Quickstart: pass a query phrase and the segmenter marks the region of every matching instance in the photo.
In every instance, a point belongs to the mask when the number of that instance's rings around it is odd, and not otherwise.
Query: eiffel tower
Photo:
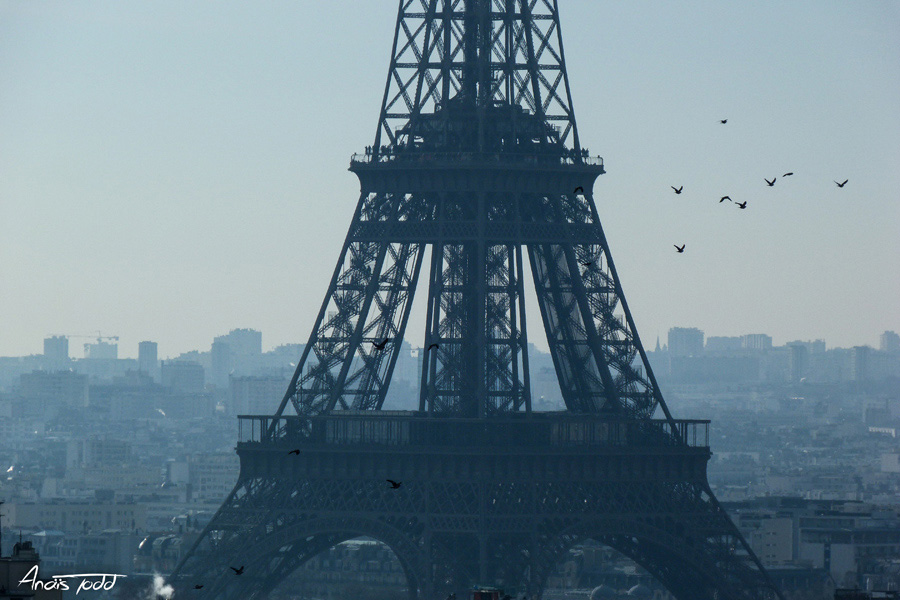
[[[751,549],[715,498],[707,482],[708,421],[675,420],[665,404],[628,308],[591,192],[605,165],[581,145],[570,92],[556,0],[401,0],[375,143],[350,161],[362,187],[358,204],[323,303],[290,384],[274,415],[239,417],[240,480],[173,574],[175,586],[185,597],[228,600],[264,598],[307,560],[344,541],[365,536],[381,541],[393,551],[407,578],[409,600],[442,598],[479,584],[503,586],[507,591],[539,599],[551,573],[576,543],[589,538],[614,548],[643,567],[680,600],[741,600],[782,598]],[[381,411],[400,349],[423,262],[428,262],[427,309],[418,411]],[[533,412],[527,348],[523,249],[526,256],[566,411]],[[386,479],[403,482],[395,490]]]

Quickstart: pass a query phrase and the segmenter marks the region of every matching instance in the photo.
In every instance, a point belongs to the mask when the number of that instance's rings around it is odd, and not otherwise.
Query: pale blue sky
[[[121,336],[120,356],[134,356],[139,340],[156,340],[162,357],[209,346],[213,337],[236,327],[259,328],[265,348],[307,339],[358,197],[358,182],[347,170],[349,155],[373,141],[398,3],[392,0],[265,1],[245,2],[0,0],[0,356],[40,353],[45,334],[102,332]],[[824,337],[830,346],[875,345],[882,330],[900,328],[900,2],[776,2],[559,0],[569,71],[582,142],[606,160],[607,171],[593,191],[640,334],[649,347],[672,326],[697,326],[714,335],[768,332],[777,342]],[[531,340],[543,346],[538,311],[529,310]],[[407,337],[421,345],[421,310],[417,308]],[[747,211],[717,201],[723,194],[749,202]],[[688,244],[684,255],[675,254],[672,244]],[[850,178],[844,190],[831,182]],[[773,189],[762,180],[779,176]],[[685,186],[677,197],[669,186]]]

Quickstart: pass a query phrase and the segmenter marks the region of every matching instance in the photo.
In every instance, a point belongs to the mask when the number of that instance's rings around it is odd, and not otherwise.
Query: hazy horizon
[[[213,337],[244,326],[262,331],[264,348],[307,341],[358,198],[357,178],[348,172],[349,156],[373,142],[397,11],[396,2],[327,1],[312,11],[303,3],[139,3],[0,0],[0,321],[0,356],[41,354],[43,337],[52,334],[118,334],[121,356],[136,356],[139,340],[158,341],[160,358],[208,348]],[[900,331],[898,259],[900,243],[900,4],[868,2],[628,2],[560,1],[563,37],[581,141],[594,154],[603,155],[608,173],[599,178],[593,193],[638,331],[648,350],[672,327],[697,327],[715,336],[767,333],[776,343],[823,338],[829,347],[876,346],[883,330]],[[421,346],[425,283],[421,280],[406,339]],[[529,341],[546,349],[532,290],[528,305]],[[742,211],[718,199],[725,194],[750,204]],[[70,343],[73,355],[81,353],[79,340]],[[772,189],[762,179],[779,177]],[[671,246],[687,244],[681,256]],[[669,186],[685,186],[676,197]]]

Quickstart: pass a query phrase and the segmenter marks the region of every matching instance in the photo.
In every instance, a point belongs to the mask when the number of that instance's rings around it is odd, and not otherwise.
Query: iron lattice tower
[[[375,143],[350,163],[361,184],[361,196],[320,312],[285,395],[274,416],[241,417],[240,476],[237,485],[175,571],[176,585],[198,598],[261,599],[307,559],[347,539],[368,535],[389,545],[407,573],[410,598],[432,598],[479,583],[498,583],[539,598],[549,572],[575,542],[589,537],[608,544],[640,563],[681,600],[781,598],[747,543],[715,499],[707,483],[708,422],[674,420],[660,393],[627,305],[590,191],[604,164],[581,146],[569,87],[556,0],[401,0]],[[419,411],[380,411],[398,356],[427,247],[430,253]],[[532,412],[524,299],[525,249],[566,410],[559,413]],[[404,481],[399,490],[388,489],[386,477]],[[229,565],[246,565],[245,574],[236,577]]]

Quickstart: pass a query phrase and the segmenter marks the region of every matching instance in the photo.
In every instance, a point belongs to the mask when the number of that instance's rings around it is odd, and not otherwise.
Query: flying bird
[[[721,119],[723,120],[718,121],[722,124],[726,124],[728,119]]]
[[[787,172],[789,173],[785,173],[782,177],[785,177],[794,175],[794,173],[792,172]]]
[[[196,584],[194,587],[195,590],[198,590],[203,588],[205,586],[202,584]]]
[[[379,343],[374,343],[373,341],[373,347],[378,350],[383,350],[387,344],[387,343],[391,341],[391,337],[386,337]]]
[[[398,482],[390,479],[385,480],[391,484],[391,489],[399,489],[402,484],[402,482]]]
[[[579,186],[575,188],[574,192],[576,195],[579,194],[583,194],[584,192],[584,190],[582,186]]]
[[[836,187],[842,188],[847,184],[849,180],[847,179],[842,182],[843,183],[833,182],[838,186]]]
[[[244,566],[243,565],[239,568],[229,567],[230,569],[234,571],[236,575],[240,575],[243,574],[244,570]]]
[[[772,182],[771,180],[770,182],[769,180],[764,178],[769,187],[773,187],[777,179],[778,178],[773,178]]]
[[[683,245],[679,247],[680,246],[674,245],[678,253],[683,253],[685,248],[685,244],[683,244]]]
[[[719,201],[720,203],[726,200],[732,201],[732,199],[728,196],[723,196]]]
[[[677,194],[681,194],[683,189],[683,184],[681,187],[677,188],[673,187],[675,186],[670,186],[675,192]]]
[[[747,206],[747,201],[745,201],[741,203],[736,203],[737,206],[741,209],[745,209]]]
[[[288,454],[294,455],[298,455],[299,457],[300,451],[299,449],[294,449],[288,452]]]

